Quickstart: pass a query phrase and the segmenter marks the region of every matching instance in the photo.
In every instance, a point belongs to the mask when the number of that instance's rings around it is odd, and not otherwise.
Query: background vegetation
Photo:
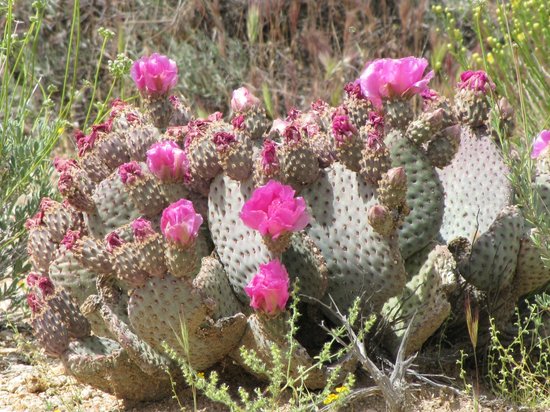
[[[529,155],[531,143],[540,130],[550,128],[550,53],[549,0],[470,2],[460,1],[396,0],[369,1],[365,0],[270,0],[199,0],[133,1],[76,0],[72,9],[63,1],[26,1],[0,0],[0,20],[3,29],[0,46],[0,275],[0,301],[9,301],[12,309],[19,307],[22,295],[20,280],[29,267],[25,251],[24,220],[36,212],[41,196],[54,196],[51,160],[56,153],[73,153],[72,134],[75,128],[86,128],[103,116],[111,97],[135,98],[127,73],[130,61],[156,50],[173,57],[178,63],[180,76],[178,89],[197,114],[218,110],[226,111],[232,90],[244,84],[262,98],[272,117],[282,116],[291,106],[303,107],[320,97],[336,105],[341,100],[343,84],[357,77],[366,61],[379,57],[425,56],[437,73],[434,86],[451,94],[460,70],[474,68],[486,70],[495,82],[499,94],[506,96],[516,111],[516,129],[512,138],[502,143],[513,171],[511,178],[517,190],[517,200],[532,223],[541,229],[537,241],[548,250],[550,223],[547,213],[542,213],[530,186],[534,168]],[[495,373],[493,389],[515,400],[517,376],[508,385]],[[497,338],[492,349],[501,361],[513,361]],[[548,305],[548,298],[535,302],[529,313],[541,317]],[[532,367],[519,372],[531,377]],[[528,390],[519,401],[530,398]],[[537,374],[532,382],[534,388],[539,379]]]

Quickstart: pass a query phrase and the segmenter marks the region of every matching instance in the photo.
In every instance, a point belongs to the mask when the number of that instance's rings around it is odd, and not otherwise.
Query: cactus
[[[540,255],[526,237],[530,229],[512,202],[512,190],[506,178],[508,171],[497,146],[484,132],[485,106],[476,82],[468,76],[454,104],[426,88],[431,74],[424,74],[427,63],[421,59],[377,62],[367,68],[359,80],[347,86],[343,105],[333,108],[318,100],[306,111],[291,110],[287,118],[274,120],[271,130],[259,101],[245,88],[235,91],[232,101],[233,119],[227,123],[219,112],[202,119],[191,119],[178,98],[167,96],[174,79],[173,63],[158,56],[165,78],[141,60],[132,74],[145,100],[143,110],[116,100],[105,124],[94,126],[88,135],[76,132],[79,160],[55,160],[63,203],[44,199],[38,213],[28,221],[28,248],[34,272],[29,277],[29,297],[36,337],[47,352],[62,359],[76,378],[122,397],[150,399],[167,394],[167,371],[175,372],[163,342],[196,369],[209,368],[228,356],[246,367],[238,348],[252,349],[267,363],[273,344],[289,363],[289,373],[296,378],[305,369],[304,383],[312,388],[323,387],[336,366],[352,371],[355,360],[347,358],[318,367],[299,341],[291,353],[284,348],[290,284],[297,280],[308,315],[332,317],[331,304],[344,313],[358,297],[362,314],[380,313],[389,323],[385,346],[394,351],[407,322],[414,318],[407,353],[418,350],[450,314],[449,294],[455,290],[460,275],[477,288],[492,293],[515,288],[525,294],[546,282],[549,273],[542,269]],[[411,72],[409,77],[384,78],[384,64]],[[547,205],[548,180],[545,174],[536,182]],[[411,99],[422,92],[423,110],[415,115]]]

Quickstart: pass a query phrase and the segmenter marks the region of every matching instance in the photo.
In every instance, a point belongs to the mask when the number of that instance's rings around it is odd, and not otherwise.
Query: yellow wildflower
[[[345,386],[339,386],[341,387],[337,387],[336,386],[335,391],[340,394],[341,393],[345,393],[349,391],[349,388]]]
[[[337,394],[332,393],[328,395],[323,402],[326,406],[327,405],[333,402],[339,398],[339,395]]]

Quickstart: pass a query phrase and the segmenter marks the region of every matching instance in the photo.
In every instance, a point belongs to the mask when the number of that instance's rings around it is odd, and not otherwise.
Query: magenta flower
[[[254,191],[251,197],[244,205],[240,213],[240,216],[245,225],[253,229],[259,230],[262,236],[269,236],[275,240],[285,233],[302,230],[306,227],[309,222],[309,217],[304,199],[301,197],[294,198],[295,192],[292,187],[273,180],[271,180],[266,184],[261,186]]]
[[[166,56],[154,53],[150,56],[145,56],[134,62],[131,68],[131,76],[140,92],[148,96],[155,97],[166,95],[176,84],[178,80],[178,71],[176,62]]]
[[[27,275],[26,282],[28,287],[32,287],[36,285],[41,275],[40,273],[36,272],[31,272]]]
[[[67,250],[71,250],[74,246],[77,241],[81,238],[81,232],[78,230],[67,230],[67,231],[64,237],[61,241],[61,244],[63,244]]]
[[[105,240],[106,244],[106,248],[108,252],[113,253],[117,248],[122,246],[125,242],[116,231],[113,231],[106,236]]]
[[[428,64],[427,60],[423,58],[408,57],[400,59],[381,59],[375,60],[367,64],[359,79],[362,93],[377,107],[382,107],[382,100],[397,98],[406,98],[424,91],[427,87],[428,83],[434,75],[433,71],[424,74]]]
[[[488,89],[495,90],[495,85],[489,78],[486,72],[480,70],[478,71],[469,71],[471,70],[463,72],[460,76],[461,80],[458,84],[459,89],[468,89],[473,90],[479,92],[486,93]]]
[[[55,289],[54,285],[51,280],[48,276],[40,276],[37,282],[37,286],[41,293],[44,298],[54,293]]]
[[[336,143],[339,146],[350,140],[357,132],[357,130],[350,120],[347,115],[335,115],[332,120],[332,124],[333,132],[335,137]]]
[[[282,119],[278,118],[273,121],[272,126],[269,133],[275,132],[282,136],[285,132],[286,128],[290,125],[290,122],[288,122]]]
[[[274,173],[278,170],[280,166],[276,151],[276,146],[274,142],[270,139],[266,139],[263,144],[263,147],[261,153],[261,165],[264,172],[268,175]]]
[[[213,140],[214,144],[216,145],[216,149],[220,152],[223,152],[227,150],[237,141],[236,137],[232,134],[227,132],[218,132],[214,135]]]
[[[234,90],[232,94],[231,107],[234,112],[245,112],[253,108],[258,106],[260,104],[260,100],[252,94],[250,92],[246,87],[241,87],[241,88]]]
[[[356,80],[357,81],[347,83],[344,87],[344,91],[345,91],[348,97],[354,97],[357,99],[365,99],[365,97],[362,92],[361,88],[360,81]]]
[[[543,154],[550,152],[550,130],[543,130],[537,137],[534,142],[531,154],[531,158],[533,159],[537,158]]]
[[[231,122],[233,127],[238,130],[244,130],[246,127],[245,120],[245,116],[242,114],[241,114],[233,118]]]
[[[43,308],[44,304],[43,300],[33,292],[29,292],[27,295],[27,303],[33,314],[37,313]]]
[[[132,184],[135,182],[143,175],[141,167],[138,162],[134,161],[130,161],[132,162],[125,163],[119,166],[118,171],[119,176],[123,184]]]
[[[186,179],[189,172],[188,160],[184,151],[173,141],[164,141],[153,144],[147,152],[147,165],[152,174],[162,181],[171,181],[183,179]]]
[[[155,234],[155,232],[150,221],[144,218],[138,218],[131,223],[131,227],[134,235],[134,239],[138,241],[143,241],[150,236]]]
[[[192,202],[186,199],[181,199],[170,205],[163,211],[161,219],[161,231],[166,239],[181,246],[187,246],[193,242],[197,237],[199,228],[204,220],[200,214],[196,213]]]
[[[289,297],[289,276],[286,269],[279,260],[274,260],[266,264],[261,264],[258,272],[245,288],[246,293],[251,299],[250,306],[256,310],[260,310],[270,315],[274,315],[279,311],[284,311],[287,302]]]

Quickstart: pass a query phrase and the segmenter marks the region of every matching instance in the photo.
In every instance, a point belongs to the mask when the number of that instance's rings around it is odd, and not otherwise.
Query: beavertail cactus
[[[359,78],[346,86],[343,103],[335,108],[318,99],[306,112],[292,108],[285,119],[276,119],[270,127],[260,100],[244,87],[233,92],[230,119],[217,112],[203,118],[191,118],[181,99],[168,95],[177,82],[177,66],[169,58],[155,54],[135,62],[131,73],[143,98],[144,110],[116,99],[106,122],[75,133],[79,159],[55,161],[63,203],[44,198],[37,214],[28,220],[28,249],[33,270],[29,277],[29,303],[38,340],[47,352],[61,358],[75,378],[123,397],[149,399],[164,396],[170,388],[166,372],[176,373],[163,342],[197,369],[209,368],[228,356],[244,365],[239,347],[251,349],[270,367],[271,348],[276,346],[289,366],[288,372],[312,388],[322,388],[337,367],[344,373],[353,370],[355,359],[346,357],[331,365],[317,365],[301,341],[285,349],[293,284],[297,282],[309,323],[333,316],[333,304],[344,314],[358,297],[361,314],[380,313],[390,324],[385,336],[387,347],[394,352],[402,333],[412,318],[408,353],[419,350],[452,310],[449,296],[463,279],[489,295],[495,292],[514,298],[544,284],[548,277],[537,250],[528,238],[531,231],[514,203],[506,165],[498,147],[486,133],[487,93],[494,87],[482,72],[464,74],[454,103],[427,87],[432,75],[424,58],[384,59],[369,63]],[[534,183],[546,208],[550,203],[548,171],[541,170]],[[541,134],[534,145],[534,157],[547,158],[547,134]],[[415,113],[412,100],[423,98],[422,110]]]

